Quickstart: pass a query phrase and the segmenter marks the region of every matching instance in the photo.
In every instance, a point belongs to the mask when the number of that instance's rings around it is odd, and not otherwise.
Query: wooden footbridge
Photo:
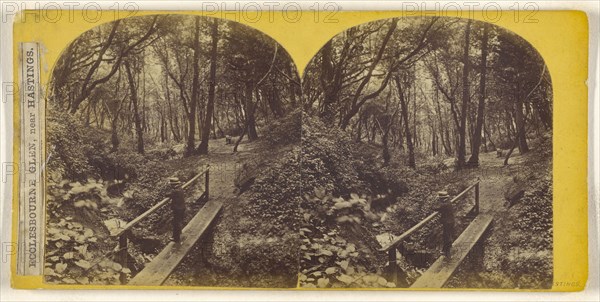
[[[180,187],[184,190],[200,182],[203,177],[204,181],[201,197],[194,201],[206,202],[203,206],[182,230],[181,241],[168,243],[161,252],[128,282],[126,274],[122,274],[121,279],[122,284],[146,286],[162,285],[198,241],[207,231],[222,209],[222,202],[209,199],[210,166],[206,166],[203,170]],[[464,198],[469,192],[474,191],[475,201],[466,216],[475,217],[453,243],[450,252],[450,257],[441,256],[409,287],[419,289],[443,287],[460,265],[467,259],[481,264],[483,260],[483,244],[485,237],[493,222],[492,215],[479,212],[479,180],[449,201],[454,205]],[[390,270],[390,281],[398,284],[397,250],[404,251],[403,243],[414,233],[425,226],[437,221],[440,213],[436,211],[431,214],[384,246],[380,251],[388,253],[388,262]],[[118,261],[124,268],[128,268],[128,243],[132,228],[136,226],[143,220],[169,204],[171,200],[167,197],[110,235],[118,239],[119,245]]]
[[[171,242],[138,273],[128,282],[124,273],[121,277],[121,283],[131,285],[142,285],[146,286],[159,285],[163,284],[199,239],[204,235],[221,210],[223,204],[219,201],[209,199],[210,166],[207,165],[203,170],[180,187],[184,190],[199,182],[204,177],[204,183],[201,196],[195,201],[202,202],[206,202],[204,205],[183,229],[180,242]],[[124,268],[128,268],[128,241],[132,228],[137,225],[145,218],[156,212],[160,209],[170,204],[171,199],[167,197],[128,223],[111,236],[119,239],[119,262]]]
[[[453,243],[451,248],[449,258],[442,254],[410,287],[415,289],[438,288],[443,287],[460,265],[468,258],[477,265],[481,266],[483,262],[484,244],[485,238],[492,225],[493,219],[493,215],[479,212],[479,188],[480,184],[479,180],[470,186],[455,197],[450,201],[454,207],[461,200],[470,192],[474,190],[475,200],[474,204],[468,212],[467,217],[475,217],[466,228]],[[390,270],[390,281],[398,284],[397,250],[404,250],[402,245],[407,238],[426,225],[436,221],[440,214],[439,212],[435,211],[415,225],[397,237],[389,244],[380,250],[388,253],[388,262]]]

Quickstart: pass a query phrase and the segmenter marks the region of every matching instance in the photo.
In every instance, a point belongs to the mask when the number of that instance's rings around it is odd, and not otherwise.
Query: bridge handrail
[[[455,203],[460,199],[467,193],[474,188],[479,185],[480,181],[481,180],[477,180],[476,182],[464,190],[451,200],[451,202]]]
[[[117,233],[110,235],[113,237],[119,237],[139,223],[143,219],[147,217],[155,212],[164,206],[170,201],[170,197],[166,197],[146,211],[135,218],[129,222],[122,228]],[[205,169],[203,170],[181,186],[181,189],[185,189],[196,181],[203,175],[208,173],[210,169],[210,165],[206,165]],[[207,187],[205,184],[205,192],[207,191]]]
[[[434,219],[439,213],[439,211],[435,211],[425,218],[403,233],[386,246],[378,250],[382,252],[387,252],[395,248],[405,239],[413,233],[421,228],[426,224]],[[475,188],[476,190],[476,201],[475,208],[477,212],[479,209],[479,185],[480,181],[478,179],[476,182],[464,190],[455,197],[449,202],[453,203],[457,203],[464,195],[470,191]]]

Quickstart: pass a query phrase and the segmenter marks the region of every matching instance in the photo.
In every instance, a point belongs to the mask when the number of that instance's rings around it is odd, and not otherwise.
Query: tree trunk
[[[243,139],[243,138],[246,134],[248,130],[248,128],[247,126],[243,128],[243,131],[239,137],[236,141],[236,142],[233,149],[233,153],[236,153],[239,145]]]
[[[476,125],[473,134],[473,138],[471,156],[469,160],[469,164],[475,166],[479,166],[479,157],[484,119],[486,91],[486,84],[488,44],[489,26],[488,24],[484,24],[481,53],[481,66],[479,100],[477,114]]]
[[[217,139],[219,137],[225,137],[225,133],[221,125],[221,120],[223,116],[223,115],[218,116],[217,114],[213,112],[213,120],[215,127],[216,130],[218,130],[218,134],[213,138]]]
[[[459,131],[459,139],[457,155],[457,168],[460,169],[464,167],[466,163],[466,123],[468,111],[468,105],[470,96],[469,91],[469,81],[468,77],[469,73],[469,47],[471,24],[471,19],[468,19],[465,31],[464,49],[463,58],[462,90],[462,94],[461,117]]]
[[[253,94],[254,90],[253,86],[250,82],[246,82],[246,93],[245,97],[246,97],[245,103],[246,123],[248,137],[249,141],[256,140],[258,137],[254,112],[256,106],[253,105]]]
[[[199,101],[199,66],[200,52],[201,52],[199,40],[200,32],[200,17],[196,15],[195,20],[195,25],[193,47],[194,52],[192,66],[193,64],[192,94],[189,106],[188,119],[189,126],[188,128],[186,149],[184,155],[185,156],[192,156],[195,152],[195,146],[196,108]]]
[[[378,96],[379,94],[386,86],[392,71],[390,69],[378,89],[374,92],[370,93],[360,98],[363,91],[369,83],[375,69],[381,60],[388,43],[397,27],[398,19],[394,17],[391,21],[390,25],[376,56],[369,67],[365,76],[358,86],[350,102],[351,103],[349,111],[345,114],[340,123],[340,128],[344,129],[349,125],[350,121],[358,112],[361,106],[369,100]]]
[[[111,122],[111,141],[112,147],[111,152],[115,152],[117,151],[120,144],[120,141],[118,136],[117,127],[118,126],[117,123],[118,119],[117,118],[113,118]]]
[[[324,123],[331,124],[334,122],[334,107],[337,102],[337,92],[334,86],[334,74],[332,62],[332,50],[333,52],[332,39],[325,44],[325,45],[321,51],[321,82],[322,90],[324,93],[324,97],[320,115]]]
[[[515,129],[516,135],[516,139],[517,145],[519,149],[520,154],[526,154],[529,150],[526,138],[525,120],[523,112],[523,102],[518,95],[515,105],[515,111],[516,131]]]
[[[160,134],[161,142],[163,143],[167,141],[166,124],[166,120],[164,116],[164,113],[161,113],[161,117]]]
[[[197,113],[196,115],[197,119],[196,124],[197,122],[197,128],[198,138],[200,142],[202,139],[203,128],[204,122],[204,111],[202,107],[205,104],[200,100],[204,100],[205,98],[203,89],[199,89],[199,93],[200,93],[197,105]]]
[[[395,81],[398,89],[399,99],[400,97],[401,112],[403,120],[404,129],[408,151],[408,166],[412,168],[416,168],[416,164],[414,151],[414,147],[411,135],[410,125],[408,117],[408,110],[401,82],[399,76],[395,75]]]
[[[358,117],[357,130],[356,138],[356,142],[361,142],[362,140],[362,127],[364,116],[365,115],[364,112],[361,112]]]
[[[130,88],[130,96],[133,107],[134,113],[134,118],[135,130],[137,141],[137,152],[144,155],[144,150],[143,131],[141,117],[139,111],[138,104],[138,100],[137,89],[135,85],[135,81],[133,75],[131,71],[130,65],[128,59],[124,63],[125,66]]]
[[[388,165],[391,158],[391,156],[389,150],[388,141],[389,143],[389,126],[384,132],[382,136],[382,143],[383,149],[382,154],[384,162],[384,166],[386,166]]]
[[[485,135],[486,138],[490,145],[491,149],[491,151],[495,151],[497,149],[496,145],[493,141],[491,133],[488,130],[488,126],[487,128],[486,124],[484,120],[483,128]]]
[[[214,112],[214,102],[215,96],[216,76],[217,58],[218,32],[218,19],[215,18],[211,27],[212,44],[211,45],[211,60],[210,67],[208,97],[203,129],[201,142],[198,148],[199,154],[208,154],[208,147],[209,135],[211,127],[211,122],[213,118]]]
[[[448,127],[444,127],[444,123],[442,117],[442,112],[440,104],[438,91],[436,88],[435,93],[435,98],[437,113],[439,121],[440,129],[440,138],[444,151],[447,156],[451,156],[452,154],[452,150],[451,145],[448,138],[449,134],[447,128]]]
[[[271,92],[269,100],[269,106],[271,110],[271,111],[276,118],[280,118],[284,116],[286,114],[285,113],[279,92],[276,88],[272,86],[271,88]]]

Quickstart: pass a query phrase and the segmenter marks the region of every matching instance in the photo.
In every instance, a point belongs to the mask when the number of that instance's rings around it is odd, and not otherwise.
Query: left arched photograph
[[[46,169],[46,209],[45,282],[55,284],[232,287],[259,288],[294,288],[297,283],[299,241],[300,185],[301,83],[294,63],[283,47],[263,33],[239,23],[210,17],[187,15],[149,15],[123,19],[101,25],[81,34],[64,49],[53,69],[46,96],[46,152],[49,158]]]

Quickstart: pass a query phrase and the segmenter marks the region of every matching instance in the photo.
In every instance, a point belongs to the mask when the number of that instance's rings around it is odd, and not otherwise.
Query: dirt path
[[[237,172],[241,165],[241,161],[250,155],[249,153],[255,145],[246,143],[239,146],[237,153],[232,153],[233,145],[225,143],[225,139],[211,140],[209,146],[209,154],[206,159],[207,162],[210,166],[210,192],[211,198],[226,200],[231,198],[234,196],[235,190],[234,180]]]
[[[225,144],[225,139],[210,140],[208,155],[197,155],[183,158],[181,157],[164,162],[167,169],[165,175],[183,177],[186,179],[204,170],[205,165],[210,164],[209,199],[219,201],[226,205],[235,201],[237,195],[234,182],[237,172],[240,168],[242,163],[253,156],[254,150],[259,144],[255,143],[241,143],[236,153],[232,152],[233,144]],[[145,239],[152,238],[153,247],[146,250],[154,249],[157,252],[167,244],[172,235],[171,214],[167,211],[168,215],[161,217],[156,217],[152,216],[150,220],[145,222],[147,226],[153,227],[152,231],[143,230],[139,232],[138,237]],[[190,222],[193,218],[204,205],[202,202],[195,202],[202,192],[198,189],[204,188],[204,180],[200,178],[200,181],[193,185],[191,190],[186,191],[187,210],[184,225]],[[179,145],[174,147],[183,150],[183,145]]]
[[[473,287],[490,288],[549,288],[552,284],[552,225],[551,196],[546,195],[545,181],[551,173],[549,167],[551,160],[541,148],[523,155],[515,154],[510,158],[508,167],[503,166],[503,158],[497,158],[493,152],[482,155],[479,174],[481,179],[480,192],[480,204],[482,212],[490,213],[494,216],[493,228],[486,240],[482,267],[475,273],[467,268],[459,269],[445,286],[456,288],[469,288]],[[515,193],[515,190],[525,190],[525,196],[520,200],[516,200],[512,207],[507,207],[504,196],[506,190]]]
[[[233,144],[227,144],[224,138],[221,139],[210,140],[209,145],[209,154],[184,158],[175,159],[169,162],[170,169],[174,172],[186,168],[195,167],[200,171],[205,164],[210,164],[210,182],[209,187],[211,199],[221,199],[224,201],[235,197],[235,187],[234,182],[236,175],[236,171],[239,171],[243,162],[253,157],[258,144],[245,142],[241,143],[238,148],[238,152],[233,153]]]
[[[480,184],[480,212],[496,212],[503,208],[505,203],[504,194],[504,189],[512,180],[508,168],[503,166],[503,162],[504,158],[498,158],[494,152],[480,154],[480,167],[478,173],[481,181]]]
[[[235,185],[235,179],[238,171],[241,169],[244,162],[250,161],[256,156],[261,143],[255,142],[250,143],[244,142],[240,144],[236,153],[232,152],[234,144],[227,144],[224,139],[210,140],[209,145],[209,154],[178,159],[173,161],[174,165],[170,168],[175,169],[183,167],[197,167],[198,171],[206,164],[210,164],[209,197],[212,200],[217,200],[223,202],[225,206],[236,202],[237,198],[237,191]],[[208,249],[211,242],[206,245],[200,243],[188,254],[166,281],[164,285],[194,285],[199,282],[193,281],[199,270],[206,274],[210,274],[210,278],[215,278],[219,276],[206,267],[211,267],[204,257],[197,258],[195,255],[202,255],[204,249]],[[191,216],[195,215],[195,212],[189,215]],[[220,223],[218,219],[216,223]]]
[[[508,167],[503,165],[504,157],[498,158],[495,152],[489,152],[480,154],[480,166],[475,173],[480,179],[480,212],[493,212],[497,214],[505,210],[505,198],[504,196],[506,188],[513,183],[513,175],[518,171],[522,169],[524,163],[527,159],[526,157],[518,154],[513,154],[510,159]]]

